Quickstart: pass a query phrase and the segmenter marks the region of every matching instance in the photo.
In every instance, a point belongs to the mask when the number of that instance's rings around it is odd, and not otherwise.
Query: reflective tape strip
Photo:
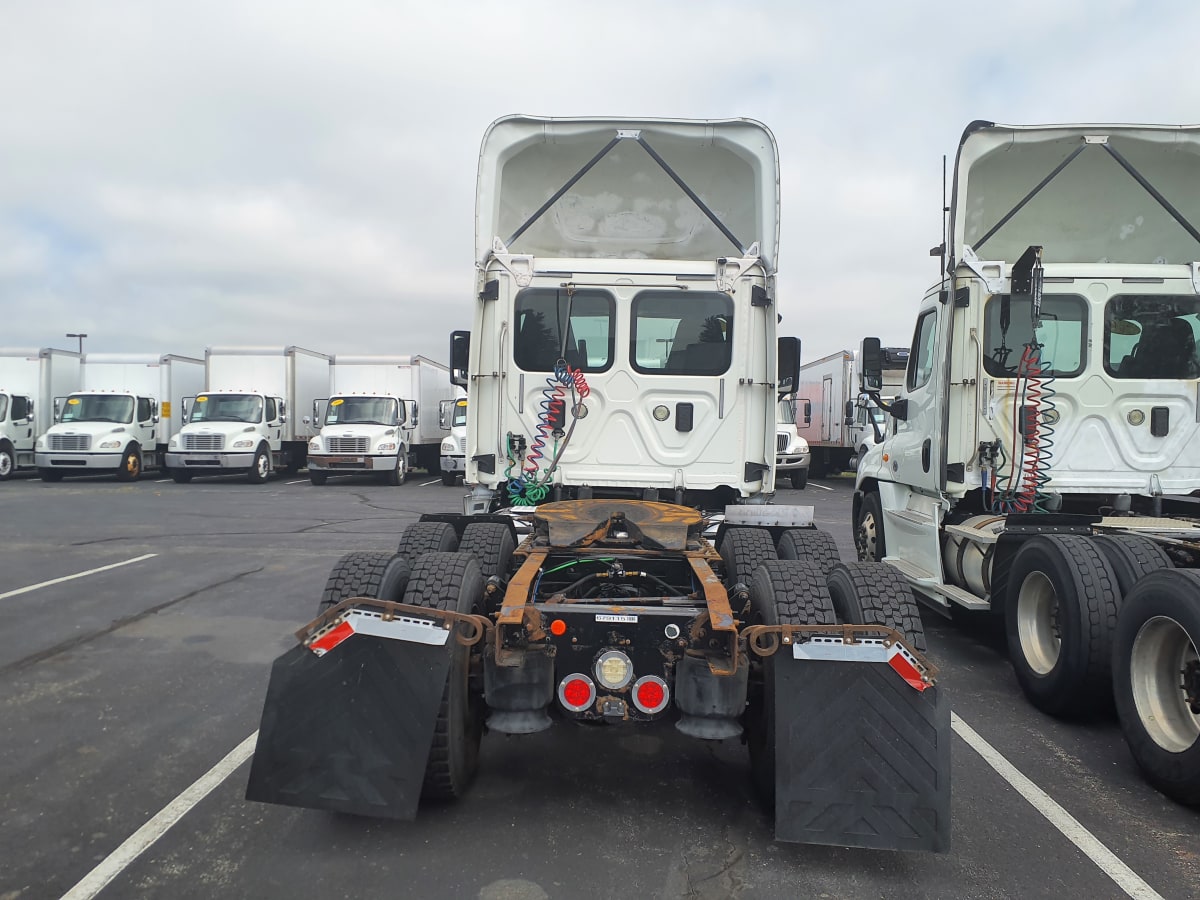
[[[353,608],[344,620],[309,643],[309,648],[319,656],[324,655],[354,634],[360,634],[429,645],[444,646],[449,639],[450,631],[437,623],[426,620],[406,617],[396,617],[385,621],[380,614]]]
[[[808,641],[798,641],[792,644],[793,658],[807,660],[840,661],[876,663],[885,663],[895,670],[908,684],[919,691],[924,691],[929,685],[922,677],[921,668],[914,657],[901,644],[892,644],[889,648],[884,641],[876,639],[861,640],[852,644],[835,637],[823,637],[818,635]]]

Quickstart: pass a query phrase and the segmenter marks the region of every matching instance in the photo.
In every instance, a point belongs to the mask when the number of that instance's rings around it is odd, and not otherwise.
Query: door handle
[[[924,472],[927,473],[930,471],[931,463],[931,438],[926,438],[922,445],[922,467]]]

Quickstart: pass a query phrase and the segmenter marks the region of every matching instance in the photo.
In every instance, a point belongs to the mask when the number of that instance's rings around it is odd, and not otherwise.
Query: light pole
[[[69,338],[77,338],[79,343],[79,354],[82,355],[83,339],[89,336],[85,333],[67,333],[65,336]]]

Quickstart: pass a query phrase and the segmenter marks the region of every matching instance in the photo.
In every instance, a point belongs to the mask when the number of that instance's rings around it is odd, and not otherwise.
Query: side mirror
[[[56,423],[60,421],[65,405],[65,397],[56,397],[53,401],[53,418]]]
[[[781,397],[794,391],[798,383],[798,372],[800,364],[800,340],[795,337],[779,337],[777,341],[777,394]]]
[[[468,374],[470,349],[470,331],[455,331],[451,333],[450,348],[450,379],[452,384],[466,388],[469,380]]]
[[[442,430],[450,430],[452,418],[451,419],[455,401],[453,400],[443,400],[439,402],[439,428]]]
[[[844,424],[848,426],[854,424],[855,414],[855,402],[852,400],[847,400],[845,404]]]
[[[881,341],[875,337],[867,337],[862,340],[860,352],[860,390],[869,393],[877,393],[882,390],[883,382],[883,373],[881,347]]]
[[[181,407],[181,421],[186,423],[189,417],[191,402],[196,398],[192,397],[185,397],[181,399],[180,409]]]
[[[416,401],[411,401],[411,418],[410,427],[414,428],[418,426],[419,420],[419,408]]]
[[[281,425],[286,425],[288,420],[286,405],[282,400],[277,400],[277,412],[279,421]]]

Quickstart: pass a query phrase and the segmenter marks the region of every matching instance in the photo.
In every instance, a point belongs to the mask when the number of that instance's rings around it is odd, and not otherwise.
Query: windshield
[[[195,398],[188,419],[189,423],[210,422],[235,422],[258,423],[262,421],[263,401],[261,396],[250,394],[201,394]]]
[[[5,422],[7,418],[8,402],[8,396],[0,393],[0,422]]]
[[[1104,324],[1105,371],[1110,375],[1119,378],[1160,379],[1190,379],[1200,377],[1200,360],[1197,356],[1196,338],[1200,328],[1200,300],[1193,296],[1151,295],[1147,296],[1127,295],[1112,298],[1106,305]]]
[[[465,427],[467,420],[466,416],[467,410],[467,406],[465,402],[455,403],[453,412],[452,427]]]
[[[377,397],[334,397],[330,401],[325,420],[325,425],[346,424],[371,424],[389,426],[399,425],[397,403],[393,398]]]
[[[100,422],[129,423],[133,421],[134,399],[128,396],[98,395],[73,395],[68,398],[64,407],[60,421],[64,423],[77,422]]]
[[[780,400],[777,405],[777,422],[780,424],[796,424],[795,411],[793,401],[789,400]]]

